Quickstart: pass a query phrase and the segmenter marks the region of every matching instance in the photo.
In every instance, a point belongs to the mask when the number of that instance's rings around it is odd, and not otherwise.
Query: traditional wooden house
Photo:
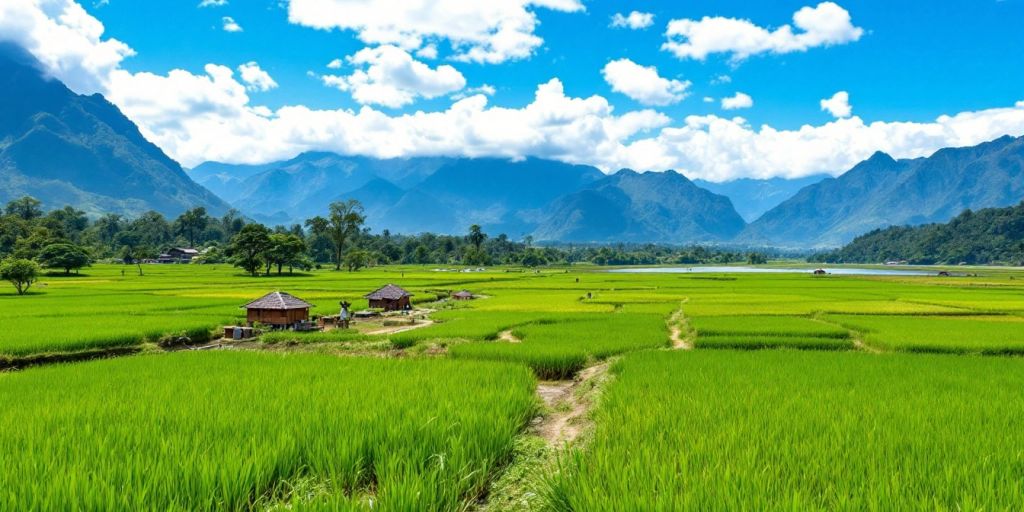
[[[188,263],[201,253],[197,250],[192,248],[172,248],[168,252],[159,255],[156,261],[159,263]]]
[[[462,290],[454,293],[450,296],[454,300],[471,300],[476,297],[470,292],[466,290]]]
[[[389,284],[371,293],[364,296],[369,302],[369,308],[383,309],[385,311],[394,311],[403,310],[411,307],[411,300],[412,294],[401,288],[393,284]]]
[[[284,292],[272,292],[243,306],[247,311],[247,322],[251,325],[255,323],[259,323],[280,328],[294,327],[294,325],[309,321],[309,310],[313,305]]]

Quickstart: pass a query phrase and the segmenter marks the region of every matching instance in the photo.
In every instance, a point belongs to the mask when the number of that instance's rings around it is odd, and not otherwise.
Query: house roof
[[[252,309],[280,310],[303,309],[313,307],[313,305],[284,292],[275,291],[270,293],[243,306],[241,308]]]
[[[364,298],[371,300],[397,300],[405,297],[409,297],[413,295],[400,287],[392,284],[389,284],[371,293],[364,296]]]
[[[173,250],[181,252],[187,254],[199,254],[199,251],[193,248],[174,248]]]
[[[464,297],[472,297],[473,295],[472,293],[467,290],[461,290],[461,291],[454,293],[453,296]]]

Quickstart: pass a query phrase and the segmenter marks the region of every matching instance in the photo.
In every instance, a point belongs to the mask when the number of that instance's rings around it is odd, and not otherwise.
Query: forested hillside
[[[818,261],[833,263],[873,263],[897,260],[903,260],[915,264],[984,264],[997,263],[1017,265],[1024,265],[1024,201],[1016,206],[1005,208],[992,208],[975,211],[967,210],[946,224],[931,224],[914,227],[901,226],[875,230],[857,238],[842,249],[814,257]]]

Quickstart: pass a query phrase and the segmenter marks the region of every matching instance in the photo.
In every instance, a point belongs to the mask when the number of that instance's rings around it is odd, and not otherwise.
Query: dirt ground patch
[[[682,307],[672,314],[667,321],[670,333],[670,339],[674,349],[687,350],[693,349],[693,344],[692,335],[686,327],[686,321],[683,312]]]
[[[593,393],[607,373],[608,363],[603,363],[583,369],[574,380],[539,382],[537,392],[549,412],[533,424],[533,432],[554,447],[560,447],[573,442],[590,426],[589,412],[593,402]]]
[[[499,340],[511,343],[521,343],[522,340],[518,338],[513,334],[512,330],[504,330],[497,335]]]

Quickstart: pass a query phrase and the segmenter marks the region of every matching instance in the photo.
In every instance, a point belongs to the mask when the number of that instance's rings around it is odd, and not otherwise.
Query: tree
[[[43,220],[43,224],[53,233],[55,233],[57,238],[67,239],[77,243],[80,242],[82,232],[88,227],[89,223],[88,219],[84,211],[78,210],[70,206],[67,206],[61,209],[55,210],[48,213]]]
[[[85,249],[75,244],[64,242],[59,242],[48,245],[42,249],[37,259],[45,268],[59,268],[64,270],[65,274],[70,274],[72,269],[75,271],[90,264],[90,258]]]
[[[15,216],[27,221],[33,220],[42,216],[41,201],[29,196],[24,196],[20,198],[12,201],[6,204],[5,210],[6,214]]]
[[[760,265],[768,263],[768,258],[763,254],[756,252],[750,252],[747,256],[747,263],[753,265]]]
[[[332,243],[334,254],[335,270],[341,269],[346,241],[360,231],[362,225],[365,221],[362,205],[357,200],[351,199],[344,202],[330,203],[327,234]]]
[[[142,238],[137,232],[131,231],[123,231],[117,235],[116,241],[121,247],[120,254],[123,261],[127,264],[135,263],[137,267],[139,276],[144,276],[141,264],[143,259],[149,258],[154,256],[156,251],[142,243]]]
[[[276,265],[278,275],[282,274],[282,268],[286,265],[291,268],[299,261],[306,249],[306,245],[303,239],[295,234],[287,233],[274,233],[269,236],[269,244],[264,258],[267,266],[267,273],[269,274],[270,265]]]
[[[187,211],[182,214],[175,220],[174,225],[176,234],[183,236],[189,241],[189,247],[195,247],[197,236],[205,230],[209,222],[209,218],[204,207],[198,207]]]
[[[270,245],[270,230],[262,224],[247,224],[231,239],[228,251],[234,265],[241,268],[253,276],[257,276],[263,264],[263,257]]]
[[[487,235],[483,233],[482,228],[478,225],[475,224],[470,226],[469,231],[468,239],[475,247],[478,252],[481,248],[481,246],[486,239]]]
[[[344,259],[344,263],[348,271],[351,272],[356,271],[367,265],[370,258],[370,254],[368,251],[360,249],[351,249],[346,255]]]
[[[16,288],[18,295],[24,295],[35,281],[37,280],[40,269],[39,265],[31,260],[10,258],[0,262],[0,277],[12,283]]]

